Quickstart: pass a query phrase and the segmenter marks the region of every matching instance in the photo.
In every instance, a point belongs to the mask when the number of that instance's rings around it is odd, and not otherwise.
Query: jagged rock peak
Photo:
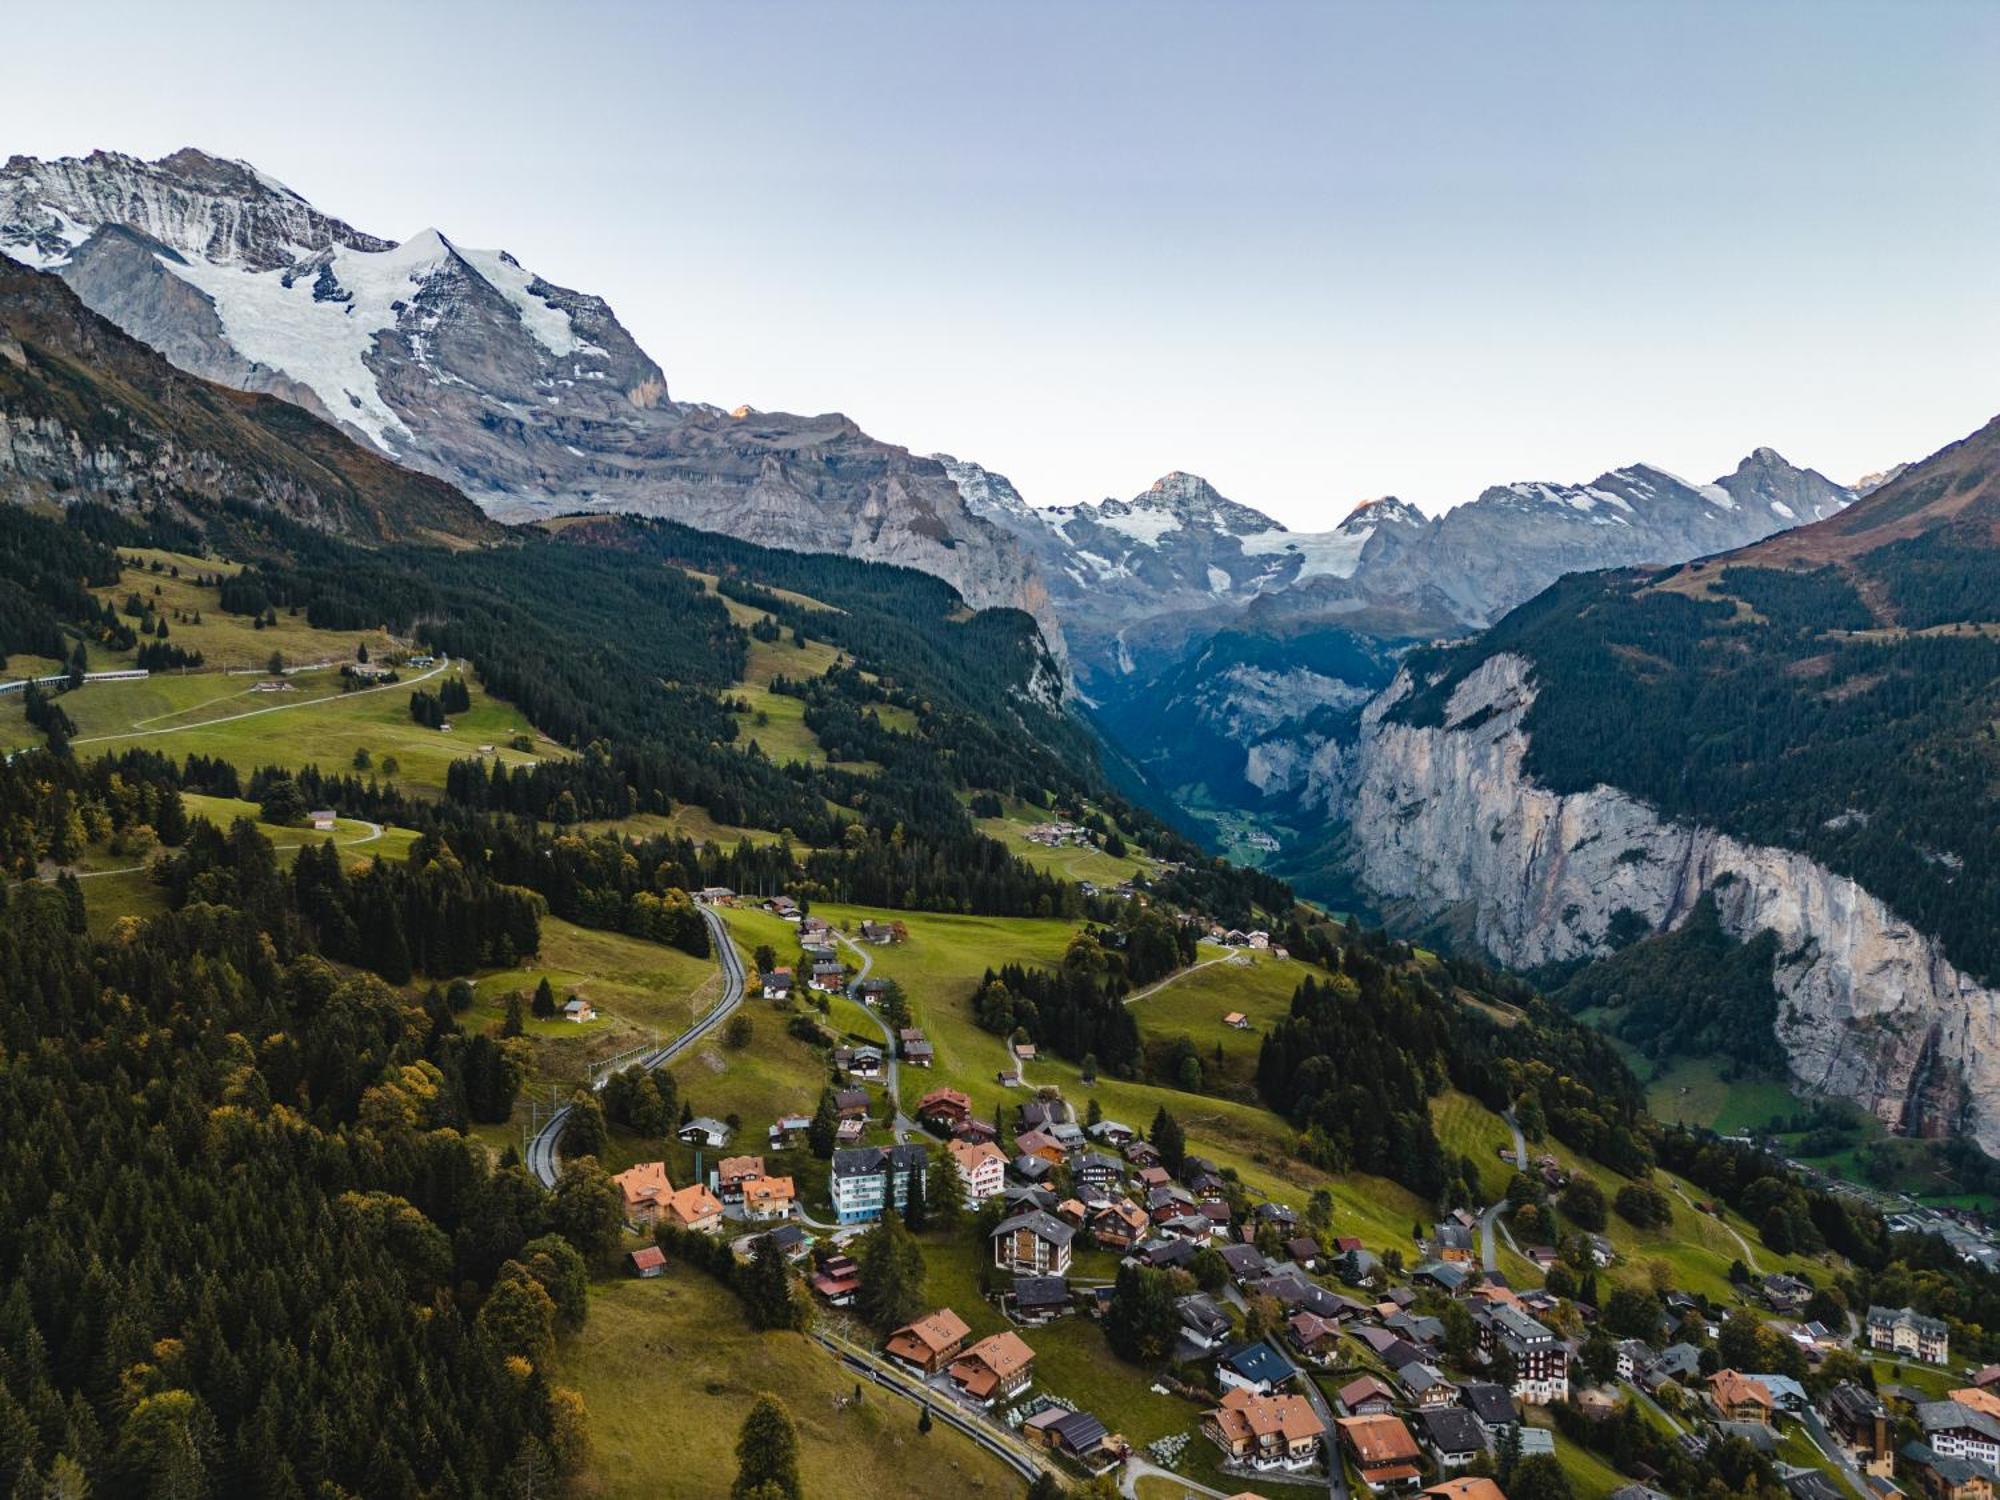
[[[185,148],[151,162],[123,153],[98,150],[87,156],[44,161],[17,154],[0,169],[0,223],[39,230],[45,263],[58,257],[49,253],[55,246],[80,244],[99,224],[119,224],[188,256],[258,271],[290,266],[304,256],[339,246],[372,253],[392,249],[393,242],[369,235],[312,207],[296,192],[245,162],[219,157],[195,148]]]
[[[1365,528],[1385,526],[1405,526],[1421,528],[1428,524],[1428,518],[1414,506],[1391,495],[1360,501],[1354,506],[1336,529],[1348,533]]]
[[[1173,471],[1156,480],[1146,491],[1132,499],[1129,507],[1163,509],[1178,517],[1186,525],[1240,534],[1285,530],[1280,523],[1252,508],[1227,499],[1204,477],[1182,471]],[[1111,514],[1124,513],[1109,509],[1118,502],[1108,500],[1103,504]]]

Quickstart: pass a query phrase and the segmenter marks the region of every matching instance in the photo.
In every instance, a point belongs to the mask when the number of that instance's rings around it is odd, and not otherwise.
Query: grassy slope
[[[481,744],[494,743],[498,757],[508,765],[533,763],[541,756],[508,748],[512,736],[534,733],[524,717],[468,679],[472,711],[454,716],[452,732],[433,731],[409,718],[410,673],[402,684],[342,695],[333,671],[296,674],[292,694],[251,693],[252,678],[206,673],[123,682],[91,683],[61,701],[78,727],[77,751],[85,755],[114,753],[135,745],[180,757],[195,752],[229,760],[245,773],[268,764],[298,769],[312,763],[329,772],[349,770],[356,749],[369,749],[378,776],[386,756],[398,759],[397,783],[416,793],[439,794],[450,762],[475,755]],[[0,705],[0,744],[17,747],[38,738],[24,724],[17,701]],[[537,740],[540,754],[561,754],[553,743]],[[434,690],[443,674],[423,684]]]
[[[1026,839],[1026,829],[1055,819],[1053,812],[1010,798],[1001,817],[978,820],[980,830],[1003,844],[1033,867],[1069,880],[1087,880],[1110,887],[1157,866],[1155,861],[1133,853],[1117,859],[1099,849],[1082,846],[1051,848]]]
[[[1012,961],[1054,963],[1076,929],[1060,920],[983,918],[899,912],[912,937],[901,947],[873,949],[876,973],[899,980],[937,1052],[933,1070],[903,1069],[901,1086],[906,1109],[928,1089],[945,1083],[969,1092],[980,1115],[1003,1107],[1009,1117],[1025,1094],[998,1086],[995,1075],[1011,1066],[1003,1040],[976,1026],[969,1006],[984,968]],[[1028,1067],[1028,1081],[1032,1086],[1057,1085],[1080,1110],[1094,1096],[1107,1116],[1145,1130],[1163,1104],[1183,1123],[1191,1149],[1237,1170],[1252,1191],[1301,1206],[1315,1187],[1328,1186],[1336,1198],[1338,1231],[1361,1235],[1370,1248],[1407,1247],[1410,1224],[1425,1211],[1415,1195],[1386,1180],[1357,1176],[1334,1178],[1290,1157],[1293,1134],[1283,1121],[1262,1108],[1142,1083],[1105,1078],[1086,1089],[1076,1065],[1046,1056]],[[1309,970],[1301,963],[1260,960],[1274,971],[1258,982],[1289,992]],[[838,927],[881,913],[860,907],[821,904],[815,909]],[[1233,1000],[1225,989],[1213,998],[1249,1012],[1249,999]],[[1173,991],[1173,987],[1136,1004],[1140,1011]],[[1198,977],[1234,971],[1221,966]]]
[[[855,1386],[831,1357],[798,1334],[750,1332],[730,1294],[690,1270],[675,1265],[656,1281],[616,1280],[594,1284],[589,1322],[577,1340],[559,1351],[556,1379],[582,1391],[590,1416],[597,1492],[608,1500],[671,1495],[689,1500],[722,1500],[735,1476],[734,1445],[740,1422],[757,1394],[769,1390],[784,1399],[799,1430],[802,1477],[808,1494],[920,1499],[937,1494],[1016,1497],[1023,1486],[1011,1471],[942,1425],[920,1436],[913,1405],[870,1387],[859,1406],[839,1407]]]

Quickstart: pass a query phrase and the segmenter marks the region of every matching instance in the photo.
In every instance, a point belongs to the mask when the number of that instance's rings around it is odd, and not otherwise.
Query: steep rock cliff
[[[1417,917],[1456,917],[1501,962],[1526,967],[1609,952],[1615,927],[1661,931],[1680,924],[1703,892],[1713,890],[1725,930],[1744,939],[1768,928],[1779,937],[1773,979],[1781,1000],[1777,1031],[1798,1082],[1809,1090],[1852,1098],[1895,1129],[1927,1134],[1968,1133],[1988,1152],[2000,1151],[2000,993],[1977,983],[1945,958],[1938,944],[1857,883],[1792,850],[1751,844],[1698,825],[1664,820],[1643,802],[1607,786],[1562,796],[1536,784],[1523,769],[1529,740],[1521,724],[1537,692],[1527,661],[1499,653],[1459,683],[1439,728],[1397,722],[1391,711],[1415,687],[1407,672],[1363,712],[1358,745],[1346,765],[1338,802],[1350,824],[1356,873],[1371,891]]]

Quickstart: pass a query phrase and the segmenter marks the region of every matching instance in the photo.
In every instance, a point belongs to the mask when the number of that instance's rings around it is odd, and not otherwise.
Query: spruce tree
[[[534,1015],[540,1019],[549,1019],[554,1017],[557,1009],[553,988],[548,976],[544,975],[540,980],[535,991],[532,1008]]]
[[[808,1131],[808,1144],[814,1156],[823,1160],[830,1159],[835,1146],[839,1121],[834,1092],[830,1086],[822,1090],[815,1114]]]
[[[732,1500],[748,1500],[767,1491],[790,1500],[803,1500],[802,1482],[799,1474],[797,1433],[789,1411],[779,1397],[768,1393],[760,1395],[741,1426],[737,1447],[738,1473],[731,1492]]]
[[[1148,1135],[1151,1143],[1160,1154],[1162,1166],[1172,1175],[1178,1177],[1185,1160],[1185,1137],[1175,1117],[1162,1105],[1157,1112]]]
[[[903,1214],[905,1222],[912,1233],[922,1234],[930,1224],[925,1182],[927,1172],[920,1167],[908,1172]]]
[[[948,1231],[957,1229],[965,1213],[965,1184],[947,1147],[941,1147],[935,1152],[926,1175],[927,1182],[933,1185],[927,1190],[929,1219],[938,1227]]]

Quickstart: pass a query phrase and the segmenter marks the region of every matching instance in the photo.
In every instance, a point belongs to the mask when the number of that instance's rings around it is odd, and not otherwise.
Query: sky
[[[881,439],[980,460],[1043,505],[1136,494],[1165,471],[1187,469],[1299,530],[1334,525],[1358,499],[1394,492],[1434,513],[1511,479],[1580,480],[1636,459],[1706,480],[1761,444],[1843,480],[1936,450],[2000,410],[2000,3],[1287,4],[1065,3],[420,4],[274,10],[265,4],[68,2],[13,11],[0,81],[0,152],[50,156],[116,148],[152,158],[188,144],[252,162],[358,228],[400,239],[432,225],[466,246],[504,248],[549,280],[604,296],[684,399],[851,416]]]

